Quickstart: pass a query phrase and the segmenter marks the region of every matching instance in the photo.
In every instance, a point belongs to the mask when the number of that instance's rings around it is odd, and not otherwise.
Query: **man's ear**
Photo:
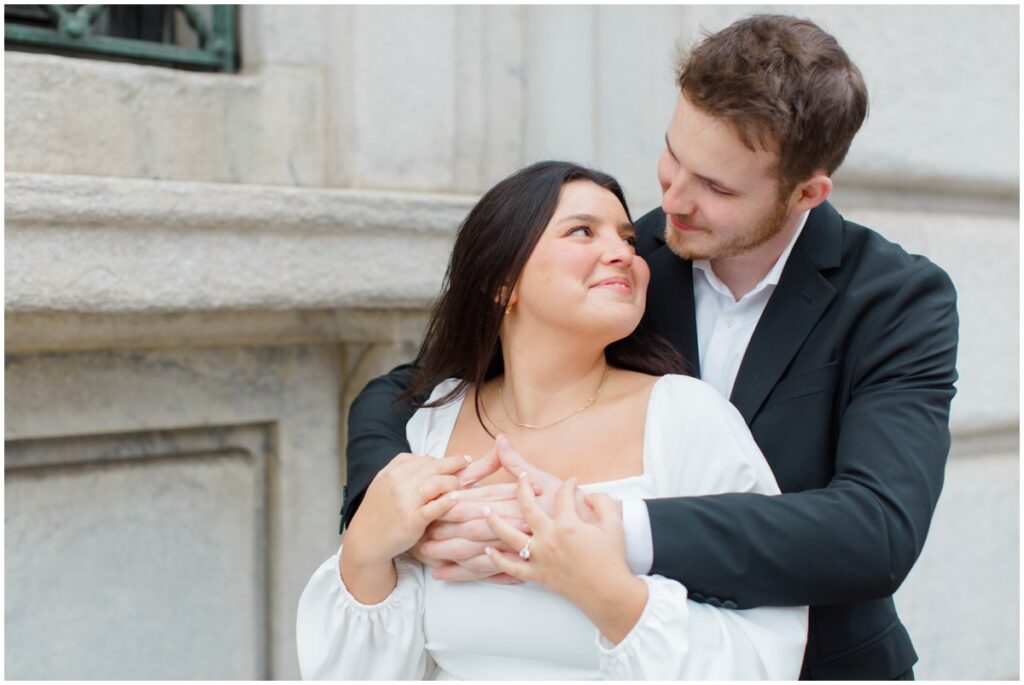
[[[791,196],[794,201],[793,209],[798,212],[803,212],[815,208],[824,202],[830,194],[833,186],[831,179],[822,169],[806,180],[797,184]]]

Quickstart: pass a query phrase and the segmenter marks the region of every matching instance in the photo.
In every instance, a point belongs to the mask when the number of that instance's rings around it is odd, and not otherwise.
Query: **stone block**
[[[326,14],[330,11],[330,7],[317,5],[243,5],[238,7],[241,27],[241,60],[243,71],[247,72],[271,65],[284,65],[322,67],[326,61],[326,42],[335,39],[327,30]]]
[[[455,70],[455,11],[454,7],[378,6],[360,6],[353,9],[351,83],[342,96],[354,99],[352,119],[357,149],[353,156],[350,183],[355,187],[432,191],[449,190],[452,186],[456,131],[455,126],[456,87]]]
[[[8,52],[5,61],[5,169],[9,171],[238,183],[261,183],[291,185],[321,185],[325,182],[324,133],[325,99],[320,71],[290,67],[268,69],[258,75],[208,74],[166,68],[13,52]]]
[[[6,359],[5,380],[7,536],[5,549],[7,672],[28,678],[183,678],[254,679],[297,677],[294,622],[298,598],[313,569],[336,549],[341,480],[340,356],[334,345],[298,345],[288,347],[230,348],[12,355]],[[49,632],[64,644],[82,643],[56,661],[44,627],[50,618],[67,623]]]
[[[531,6],[526,9],[524,36],[526,41],[524,53],[524,69],[527,86],[523,142],[525,163],[546,159],[561,159],[589,165],[594,164],[595,154],[596,99],[593,73],[596,47],[594,35],[597,8],[579,5],[575,6]]]
[[[223,452],[213,432],[201,445],[206,454],[180,453],[173,444],[168,454],[145,454],[152,436],[107,437],[96,454],[85,454],[98,440],[86,437],[59,450],[60,441],[32,440],[7,444],[5,547],[5,673],[15,679],[261,679],[268,676],[266,583],[268,540],[263,513],[267,455],[241,451]],[[32,466],[31,459],[69,458],[69,450],[80,463]],[[28,460],[12,470],[9,458],[27,452]],[[118,452],[118,460],[104,461],[101,456]]]
[[[914,673],[919,680],[1017,680],[1020,674],[1019,461],[1016,449],[1008,453],[971,454],[949,461],[945,484],[922,555],[895,597],[897,608],[911,635],[920,658]]]

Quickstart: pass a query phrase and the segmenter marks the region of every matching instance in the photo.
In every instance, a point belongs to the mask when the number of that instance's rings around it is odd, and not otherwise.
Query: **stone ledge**
[[[6,313],[5,318],[5,350],[6,354],[39,354],[109,350],[177,349],[198,347],[281,346],[311,343],[351,344],[421,340],[426,321],[426,312],[422,309],[344,309],[305,311],[286,310],[208,311],[122,313],[40,312]]]
[[[472,196],[299,188],[13,173],[5,178],[6,202],[6,312],[134,312],[255,309],[422,308],[436,295],[442,280],[455,231],[475,200]]]

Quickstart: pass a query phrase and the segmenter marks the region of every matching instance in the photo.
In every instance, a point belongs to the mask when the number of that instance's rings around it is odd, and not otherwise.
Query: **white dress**
[[[315,572],[301,596],[297,619],[297,640],[300,669],[304,679],[358,680],[363,679],[559,680],[594,679],[797,679],[807,637],[807,607],[729,610],[687,600],[686,586],[661,576],[642,576],[649,588],[649,600],[638,622],[618,645],[612,646],[578,608],[560,596],[534,584],[500,585],[481,582],[438,582],[419,563],[405,556],[396,559],[398,587],[377,605],[362,605],[350,595],[340,578],[336,553]],[[622,500],[735,492],[779,493],[774,477],[738,411],[708,384],[686,376],[664,376],[655,383],[650,397],[644,435],[642,475],[580,486],[585,491],[602,491]],[[412,452],[443,457],[463,398],[444,407],[418,410],[406,426]],[[449,392],[457,381],[447,380],[434,389],[431,400]]]

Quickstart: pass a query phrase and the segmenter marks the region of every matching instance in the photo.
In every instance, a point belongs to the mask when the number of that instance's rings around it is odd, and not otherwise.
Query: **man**
[[[948,412],[954,394],[957,323],[954,288],[945,273],[923,257],[912,256],[868,229],[846,221],[827,203],[832,180],[867,112],[867,97],[861,75],[832,37],[812,23],[783,16],[759,16],[743,20],[705,39],[679,69],[680,96],[666,133],[666,146],[658,165],[663,205],[638,221],[639,251],[648,261],[652,272],[645,323],[672,342],[690,361],[699,375],[727,396],[742,413],[784,492],[778,497],[738,494],[622,503],[629,564],[637,573],[656,573],[682,581],[693,600],[728,608],[811,605],[803,679],[911,679],[917,656],[891,599],[920,553],[939,494],[949,447]],[[409,381],[407,366],[370,383],[352,406],[348,455],[349,477],[343,520],[350,520],[368,483],[383,464],[408,448],[403,431],[410,407],[394,408],[393,399]],[[425,540],[415,552],[432,566],[447,560],[448,579],[480,577],[496,571],[474,558],[443,552],[454,547]],[[478,521],[461,528],[464,547],[485,544]]]

